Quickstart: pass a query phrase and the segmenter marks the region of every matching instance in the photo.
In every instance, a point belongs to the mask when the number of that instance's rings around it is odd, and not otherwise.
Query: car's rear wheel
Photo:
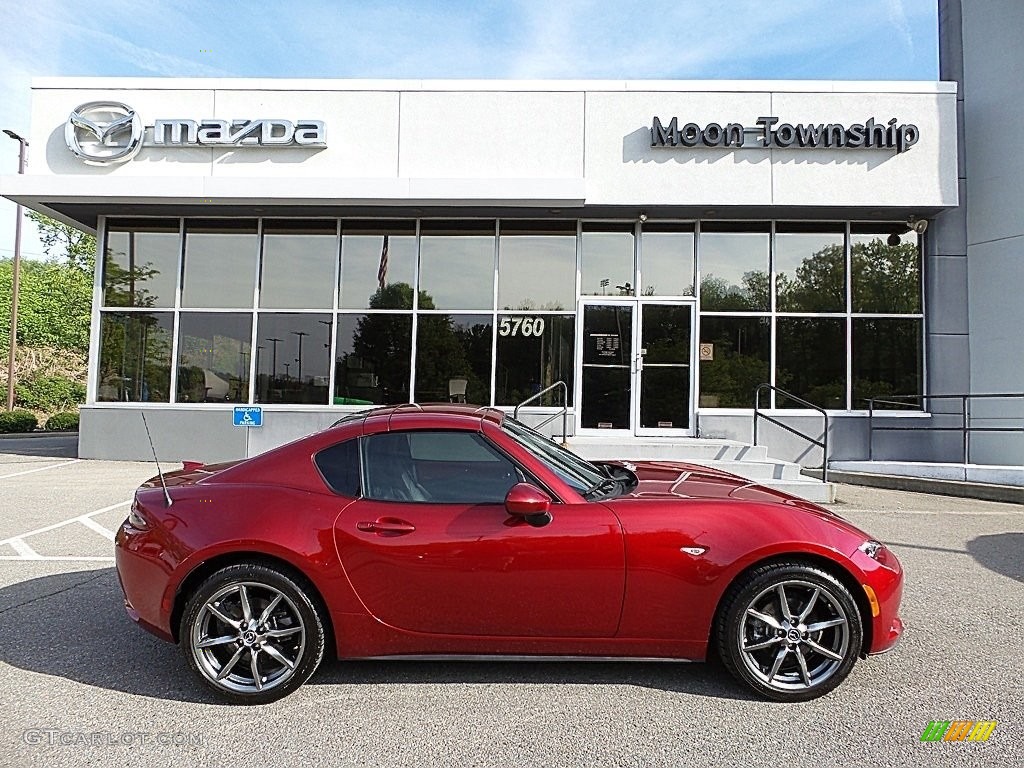
[[[782,701],[803,701],[818,697],[835,688],[850,672],[861,650],[863,632],[860,612],[849,590],[830,573],[812,565],[795,562],[785,562],[766,565],[755,569],[731,587],[724,600],[717,627],[718,650],[723,663],[736,678],[767,698]]]
[[[223,568],[209,576],[189,598],[183,617],[180,635],[182,647],[190,665],[202,681],[223,697],[238,703],[260,704],[280,699],[295,690],[313,674],[323,657],[325,640],[323,624],[312,598],[294,577],[276,568],[259,564],[238,564]]]

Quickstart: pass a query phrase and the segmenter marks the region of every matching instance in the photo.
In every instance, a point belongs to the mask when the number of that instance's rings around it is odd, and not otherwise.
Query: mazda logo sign
[[[85,163],[98,166],[126,162],[135,156],[142,147],[145,130],[141,117],[131,108],[121,102],[107,101],[94,101],[80,105],[72,111],[65,126],[65,140],[69,149]]]

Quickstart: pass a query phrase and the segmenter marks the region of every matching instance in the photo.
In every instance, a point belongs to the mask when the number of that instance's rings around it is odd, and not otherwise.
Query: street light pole
[[[12,288],[9,354],[6,408],[9,412],[14,409],[15,363],[18,301],[19,299],[21,247],[23,208],[19,203],[16,210],[16,221],[14,254],[12,268]],[[11,138],[19,142],[19,174],[25,174],[26,153],[28,141],[9,129],[4,129],[4,133]]]

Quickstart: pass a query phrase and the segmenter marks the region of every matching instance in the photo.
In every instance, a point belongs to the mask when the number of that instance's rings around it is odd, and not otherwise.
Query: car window
[[[333,445],[318,452],[314,457],[314,461],[324,480],[330,489],[336,493],[354,498],[360,496],[360,475],[358,439],[353,439]]]
[[[450,504],[501,504],[510,488],[525,477],[514,464],[477,433],[448,431],[385,432],[367,437],[362,441],[365,496],[374,500]]]

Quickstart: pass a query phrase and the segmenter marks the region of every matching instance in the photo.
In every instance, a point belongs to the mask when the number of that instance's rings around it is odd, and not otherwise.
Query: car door
[[[621,614],[625,570],[621,529],[615,516],[601,504],[553,504],[550,523],[538,528],[506,512],[503,501],[509,487],[528,478],[523,470],[476,431],[421,430],[367,435],[360,439],[363,470],[362,497],[344,510],[334,526],[342,566],[363,604],[379,620],[398,629],[433,634],[517,637],[613,637]]]

